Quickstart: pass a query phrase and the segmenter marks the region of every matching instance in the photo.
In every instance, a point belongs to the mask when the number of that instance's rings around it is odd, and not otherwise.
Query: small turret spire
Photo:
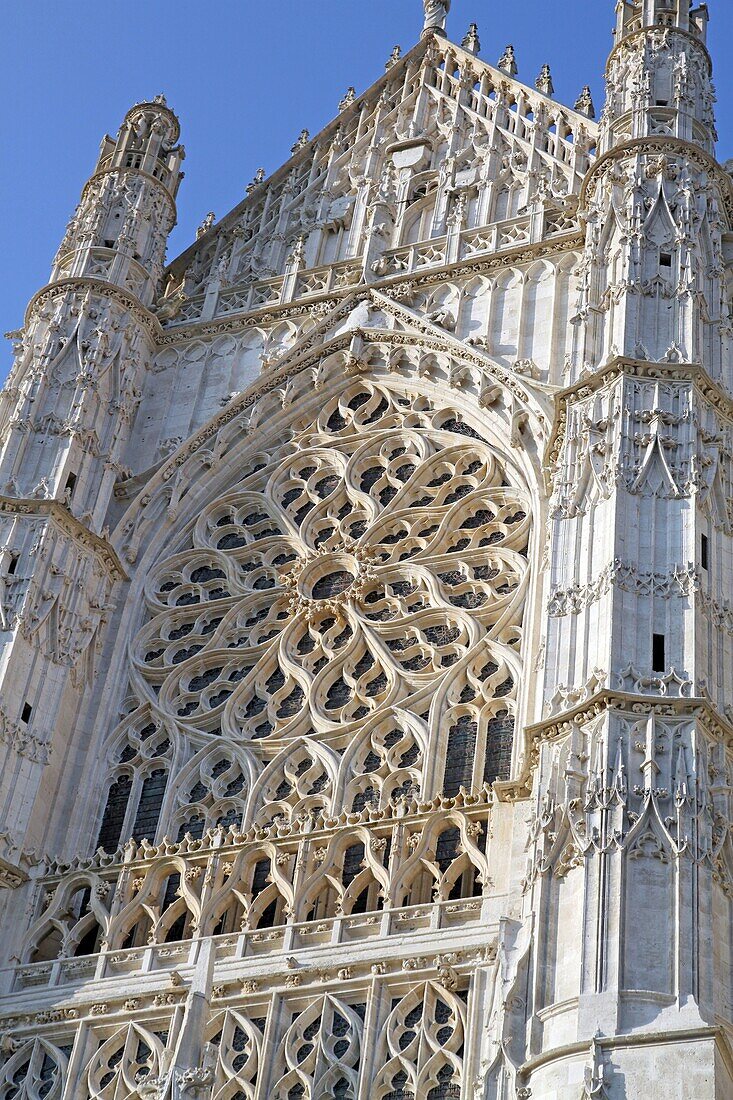
[[[552,79],[550,66],[544,63],[535,83],[536,88],[544,95],[551,96],[554,94],[554,85]]]
[[[591,86],[585,85],[575,104],[575,110],[589,118],[595,119],[595,108],[590,87]]]
[[[518,74],[518,69],[514,47],[513,45],[507,45],[502,55],[497,62],[497,67],[504,72],[513,77]]]
[[[479,54],[481,47],[478,31],[478,25],[475,23],[471,23],[465,36],[461,43],[462,47],[475,54]]]

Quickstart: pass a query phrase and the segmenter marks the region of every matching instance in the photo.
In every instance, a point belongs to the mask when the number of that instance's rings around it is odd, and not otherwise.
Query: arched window
[[[109,788],[97,845],[109,853],[115,851],[120,841],[133,785],[131,776],[124,774],[113,781]]]
[[[113,771],[107,790],[96,846],[110,853],[131,838],[139,841],[145,838],[154,842],[158,826],[168,779],[168,761],[172,754],[172,746],[167,734],[158,723],[133,717],[128,723],[113,755]]]

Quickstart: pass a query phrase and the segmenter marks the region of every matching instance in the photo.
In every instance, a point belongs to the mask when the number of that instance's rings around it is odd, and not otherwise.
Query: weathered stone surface
[[[183,155],[177,119],[162,98],[134,107],[103,148],[43,289],[30,304],[13,371],[0,397],[0,1052],[0,1094],[55,1097],[364,1100],[583,1100],[662,1095],[679,1100],[722,1100],[732,1095],[733,745],[733,409],[728,286],[733,189],[717,160],[705,11],[680,0],[620,4],[601,122],[585,87],[573,111],[556,102],[547,65],[532,88],[520,82],[511,46],[495,68],[482,61],[476,24],[457,47],[445,35],[450,2],[424,3],[424,36],[361,96],[349,87],[333,122],[313,138],[303,129],[286,164],[270,178],[258,171],[241,204],[220,220],[209,213],[185,254],[163,267]]]

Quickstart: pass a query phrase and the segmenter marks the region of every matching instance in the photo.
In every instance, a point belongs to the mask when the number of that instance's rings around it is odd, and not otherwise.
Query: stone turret
[[[53,265],[52,282],[75,278],[101,279],[134,293],[146,306],[151,303],[156,292],[164,264],[167,237],[175,222],[175,197],[182,177],[181,166],[185,151],[177,143],[180,133],[179,121],[160,95],[153,102],[137,104],[127,113],[116,139],[106,136],[102,141],[95,171],[85,187],[78,207],[70,223]]]
[[[714,973],[709,946],[730,928],[730,901],[712,860],[715,815],[731,813],[714,762],[723,760],[724,682],[733,659],[730,634],[708,616],[712,599],[727,604],[731,588],[724,565],[733,550],[728,512],[731,423],[730,321],[725,284],[723,244],[731,198],[730,181],[714,159],[715,130],[710,58],[705,45],[706,9],[690,10],[689,0],[646,0],[618,3],[616,41],[608,63],[598,159],[585,178],[580,201],[586,232],[575,326],[574,382],[561,400],[563,421],[552,505],[552,554],[539,798],[537,864],[554,867],[552,879],[537,875],[535,902],[539,932],[534,1011],[541,1019],[553,1014],[554,1043],[613,1041],[615,1065],[633,1096],[643,1078],[642,1060],[620,1048],[619,1034],[638,1028],[639,1041],[669,1044],[664,1059],[685,1055],[684,1027],[699,1027],[725,1010],[732,976],[727,965]],[[713,1042],[680,1084],[665,1084],[669,1096],[711,1096]],[[591,1095],[621,1096],[612,1069],[595,1065]],[[573,902],[562,882],[576,859]],[[568,735],[561,750],[554,742],[563,727]]]
[[[168,235],[176,221],[175,196],[182,175],[178,120],[162,97],[129,110],[116,139],[105,137],[94,174],[87,183],[55,259],[49,284],[31,300],[23,331],[14,335],[16,360],[0,401],[0,688],[0,785],[15,789],[14,810],[6,816],[6,855],[44,840],[34,829],[34,802],[51,757],[61,758],[75,721],[84,685],[93,675],[94,660],[122,570],[105,536],[106,515],[116,479],[125,473],[121,460],[140,397],[145,364],[151,360],[157,321],[149,309],[161,278]],[[43,693],[42,730],[36,718],[41,689]]]
[[[706,47],[707,9],[705,4],[691,12],[688,0],[644,0],[644,4],[621,0],[617,8],[616,43],[607,67],[607,101],[601,122],[600,151],[604,152],[631,139],[671,137],[699,145],[709,153],[713,152],[715,139],[714,94],[711,81],[712,63]]]

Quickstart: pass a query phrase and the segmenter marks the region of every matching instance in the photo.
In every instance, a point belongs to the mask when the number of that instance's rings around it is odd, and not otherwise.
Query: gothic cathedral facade
[[[523,84],[510,46],[494,67],[481,59],[476,25],[457,46],[445,34],[449,0],[428,0],[423,36],[361,95],[349,88],[333,121],[313,139],[305,130],[278,172],[257,174],[242,202],[218,223],[209,215],[188,250],[165,266],[183,157],[178,120],[162,96],[134,106],[102,149],[42,290],[29,303],[0,410],[0,1100],[673,1100],[729,1100],[733,1094],[733,179],[717,158],[706,5],[683,0],[619,0],[600,120],[586,87],[572,110],[555,101],[550,70]]]

